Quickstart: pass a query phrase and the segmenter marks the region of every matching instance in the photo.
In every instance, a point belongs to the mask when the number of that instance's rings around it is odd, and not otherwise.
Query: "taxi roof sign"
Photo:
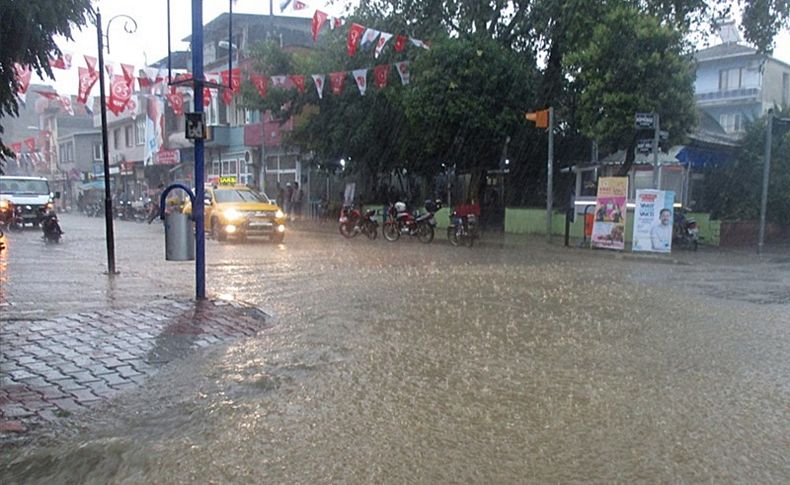
[[[219,177],[219,184],[222,185],[236,185],[237,183],[237,177],[235,176],[223,176]]]

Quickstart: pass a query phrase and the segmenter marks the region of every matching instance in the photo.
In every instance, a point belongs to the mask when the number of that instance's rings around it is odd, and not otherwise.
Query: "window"
[[[745,129],[741,114],[739,113],[720,114],[719,122],[723,129],[728,133],[732,133],[741,132]]]
[[[136,145],[143,145],[145,142],[145,119],[136,121]]]
[[[93,160],[95,161],[99,161],[103,160],[102,148],[102,144],[100,143],[94,143],[93,146]]]
[[[223,160],[222,163],[222,176],[232,176],[237,174],[237,167],[238,165],[237,160]]]
[[[116,150],[120,149],[121,145],[121,130],[118,128],[113,131],[113,145]]]
[[[733,68],[731,69],[720,70],[719,75],[719,90],[724,91],[738,89],[742,87],[743,78],[742,74],[744,69],[740,68]]]
[[[219,176],[220,174],[220,162],[215,160],[212,162],[211,171],[211,175]]]
[[[134,127],[130,125],[125,127],[125,138],[126,146],[129,147],[133,146],[134,142],[134,135],[133,131]]]

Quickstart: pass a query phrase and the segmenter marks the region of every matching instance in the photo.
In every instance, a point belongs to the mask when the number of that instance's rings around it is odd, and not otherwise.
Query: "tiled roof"
[[[731,42],[720,44],[704,49],[700,50],[695,53],[695,58],[698,62],[711,60],[728,57],[752,55],[757,53],[756,49],[743,45]]]

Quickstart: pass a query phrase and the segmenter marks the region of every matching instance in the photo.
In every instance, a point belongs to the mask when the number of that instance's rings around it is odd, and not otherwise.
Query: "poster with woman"
[[[636,197],[633,236],[633,251],[648,251],[669,253],[671,249],[673,222],[674,191],[648,190],[636,190]]]
[[[601,177],[598,182],[598,187],[592,237],[592,247],[623,250],[625,246],[626,202],[628,191],[628,177]]]

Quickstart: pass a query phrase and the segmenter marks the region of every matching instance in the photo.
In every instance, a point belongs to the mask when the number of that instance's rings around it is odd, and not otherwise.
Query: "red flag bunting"
[[[96,70],[97,58],[86,55],[84,55],[84,58],[86,62],[87,67],[90,72],[95,72]]]
[[[18,143],[12,143],[11,145],[11,149],[14,153],[18,155],[21,154],[22,150],[22,143],[20,142],[16,142]]]
[[[19,83],[18,92],[20,94],[25,94],[29,86],[32,74],[29,66],[22,66],[19,64],[15,64],[14,67],[18,83]]]
[[[301,10],[307,8],[307,5],[304,3],[298,0],[296,0],[293,5],[293,9],[296,10]]]
[[[71,68],[72,54],[63,54],[56,59],[50,58],[49,63],[52,68],[67,70]]]
[[[268,80],[267,76],[253,74],[249,76],[251,81],[254,84],[259,94],[263,98],[265,98],[267,94]]]
[[[390,64],[385,64],[374,67],[374,71],[375,83],[376,87],[380,89],[387,86],[390,68]]]
[[[408,85],[410,80],[409,67],[409,61],[403,61],[401,62],[395,63],[396,69],[400,76],[403,85]]]
[[[322,28],[328,17],[326,13],[319,10],[316,10],[312,21],[311,30],[314,42],[316,41],[321,28]]]
[[[92,89],[98,79],[98,73],[94,70],[92,71],[88,68],[78,67],[79,79],[79,84],[78,89],[77,102],[81,104],[85,104]]]
[[[408,37],[402,35],[398,35],[396,38],[394,46],[394,50],[397,52],[402,52],[405,47],[408,40]]]
[[[169,94],[165,95],[165,96],[169,103],[175,115],[180,116],[184,111],[184,105],[183,96],[179,93],[174,94]]]
[[[305,90],[305,76],[303,75],[291,75],[290,78],[300,94],[304,94]]]
[[[333,95],[339,95],[342,93],[347,72],[343,71],[344,72],[333,72],[329,74],[330,78],[330,85]]]
[[[111,85],[111,93],[107,105],[108,109],[116,115],[116,116],[122,113],[131,97],[132,90],[125,77],[121,76],[114,76]]]
[[[208,87],[204,87],[203,92],[203,105],[205,109],[211,105],[212,97],[211,91]]]
[[[74,111],[72,106],[71,97],[67,95],[63,95],[65,96],[60,96],[59,100],[64,109],[69,115],[74,116]]]
[[[24,143],[25,145],[28,150],[28,152],[32,152],[36,151],[36,141],[35,137],[30,137],[26,139],[25,138]]]
[[[347,48],[349,56],[354,56],[359,42],[360,38],[365,30],[364,26],[354,23],[353,23],[349,30],[347,42]]]

